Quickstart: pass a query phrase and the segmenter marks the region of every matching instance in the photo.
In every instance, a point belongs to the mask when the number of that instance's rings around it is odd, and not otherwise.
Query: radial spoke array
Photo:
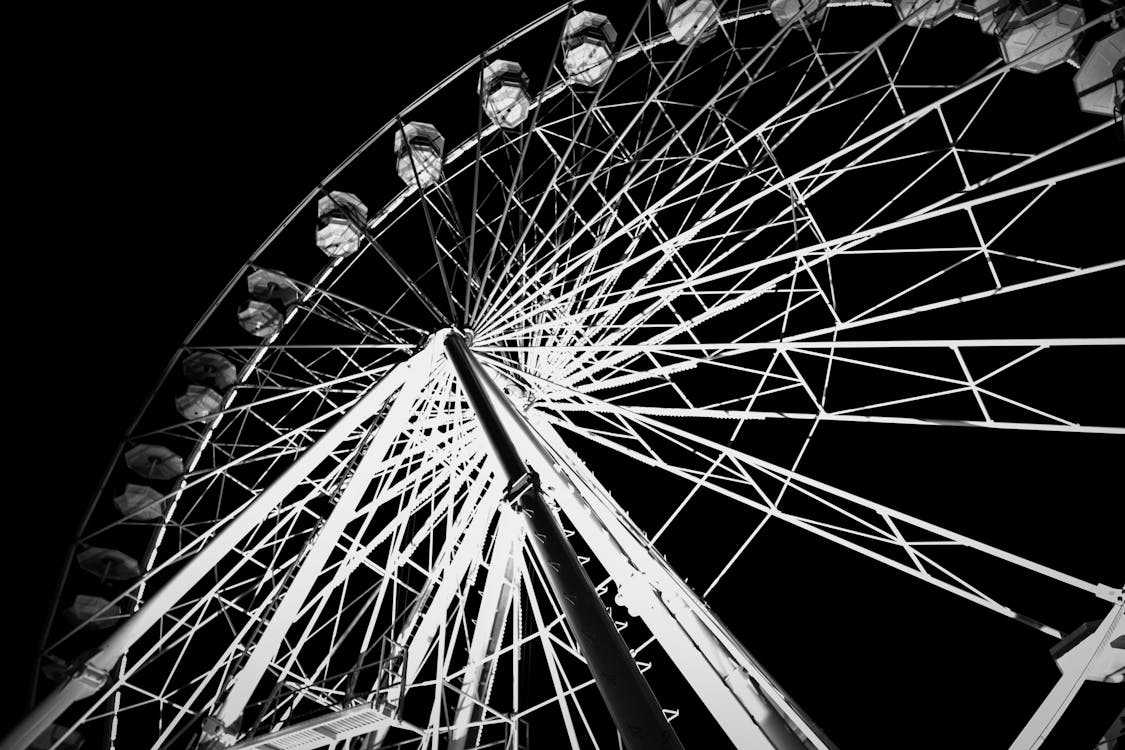
[[[1120,594],[1085,568],[1036,561],[1043,547],[935,512],[918,483],[896,479],[874,489],[859,480],[890,473],[871,436],[972,435],[993,451],[1009,441],[1054,447],[1121,442],[1125,420],[1113,375],[1125,338],[1102,318],[1125,279],[1125,259],[1091,212],[1110,208],[1105,189],[1121,181],[1125,159],[1110,147],[1114,120],[1039,121],[1054,81],[1018,69],[1042,49],[1006,60],[977,43],[951,56],[949,27],[978,36],[976,18],[929,29],[915,24],[928,3],[907,11],[850,2],[777,24],[767,7],[727,0],[712,35],[673,40],[658,3],[615,18],[606,75],[585,82],[567,64],[569,8],[553,11],[465,67],[379,132],[288,218],[193,330],[156,398],[132,429],[83,527],[45,650],[48,676],[65,684],[64,664],[83,665],[104,637],[146,622],[104,670],[104,685],[59,720],[66,730],[101,726],[111,747],[324,747],[332,731],[365,737],[363,747],[523,748],[525,735],[556,737],[573,748],[619,746],[593,678],[456,375],[433,344],[447,327],[462,329],[507,403],[506,424],[545,485],[565,531],[669,716],[711,717],[738,748],[756,710],[777,711],[816,748],[818,732],[747,650],[743,614],[717,605],[751,573],[754,549],[784,525],[814,544],[891,569],[900,581],[972,603],[1060,639],[1074,628],[1073,617],[1026,594],[1047,586],[1105,604]],[[489,63],[518,56],[526,72],[502,81],[526,107],[519,122],[497,125]],[[1055,44],[1106,31],[1113,10],[1085,19]],[[693,555],[702,518],[725,532],[705,554]],[[681,565],[701,584],[697,593],[681,577]],[[398,180],[386,168],[393,140]],[[422,123],[454,109],[462,118]],[[214,553],[234,527],[242,536]]]

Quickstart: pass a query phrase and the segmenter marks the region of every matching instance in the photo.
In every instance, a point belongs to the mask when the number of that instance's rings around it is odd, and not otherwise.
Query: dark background
[[[6,645],[4,729],[26,711],[36,648],[70,539],[113,451],[179,343],[220,288],[295,203],[372,131],[470,56],[555,5],[549,2],[379,4],[378,12],[306,11],[279,17],[277,7],[233,15],[226,6],[155,15],[130,12],[71,13],[8,29],[13,38],[26,33],[13,86],[20,137],[10,143],[16,158],[31,167],[15,187],[17,216],[7,222],[8,314],[4,316],[7,513],[3,554]],[[1106,706],[1119,699],[1104,692],[1090,711],[1103,731]],[[845,682],[852,690],[865,690],[865,675],[853,671]],[[856,723],[877,723],[881,707],[875,702]],[[888,747],[924,744],[902,736],[888,739]],[[826,619],[822,649],[831,652],[831,621]],[[909,655],[911,669],[924,669],[925,653]],[[1047,660],[1028,669],[1036,677],[1051,671]],[[1020,675],[998,675],[997,690]],[[957,722],[957,716],[934,714],[934,722]]]
[[[4,317],[7,452],[8,510],[2,561],[6,574],[4,640],[15,648],[6,663],[2,726],[6,729],[27,710],[36,650],[71,540],[117,446],[183,338],[242,263],[307,192],[375,130],[472,56],[558,5],[554,1],[484,3],[373,3],[363,8],[285,10],[272,5],[236,10],[223,3],[177,11],[85,10],[14,16],[5,36],[11,43],[11,160],[19,164],[7,242],[9,315]]]

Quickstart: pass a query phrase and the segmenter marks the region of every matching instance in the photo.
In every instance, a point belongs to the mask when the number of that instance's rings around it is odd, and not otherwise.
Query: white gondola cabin
[[[528,85],[528,78],[518,63],[504,60],[495,60],[485,67],[481,75],[480,93],[485,114],[497,126],[508,129],[518,127],[528,116],[531,104],[527,89]]]
[[[569,19],[565,27],[563,43],[564,68],[574,83],[590,87],[598,85],[608,74],[613,62],[614,48],[617,37],[616,30],[606,16],[583,10]]]
[[[408,185],[415,184],[423,189],[441,179],[444,148],[444,139],[439,132],[432,124],[421,122],[409,122],[396,129],[394,143],[397,175]]]

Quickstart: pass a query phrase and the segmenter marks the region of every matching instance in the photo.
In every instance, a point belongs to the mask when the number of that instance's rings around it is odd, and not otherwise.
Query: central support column
[[[450,360],[507,479],[510,496],[517,495],[530,532],[533,547],[543,567],[549,584],[564,614],[625,745],[630,750],[648,750],[654,748],[683,749],[657,700],[616,628],[547,503],[536,477],[524,463],[506,430],[483,381],[486,376],[459,333],[449,332],[444,343]]]

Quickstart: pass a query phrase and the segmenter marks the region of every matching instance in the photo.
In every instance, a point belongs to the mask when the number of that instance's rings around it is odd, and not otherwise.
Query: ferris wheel
[[[1016,726],[998,728],[1012,748],[1040,747],[1083,683],[1125,680],[1125,572],[1112,555],[1060,556],[1071,533],[1102,549],[1120,537],[1122,496],[1064,503],[1045,542],[1017,521],[1002,535],[982,522],[986,478],[966,480],[964,497],[926,495],[960,464],[934,451],[938,434],[989,454],[1024,449],[1063,464],[1125,448],[1120,390],[1123,318],[1092,316],[1090,306],[1120,294],[1125,258],[1113,221],[1121,206],[1125,33],[1121,4],[1076,5],[1050,0],[775,0],[770,3],[669,0],[626,8],[569,3],[519,29],[449,76],[372,135],[293,210],[205,311],[132,428],[87,513],[45,642],[40,704],[3,742],[2,748],[122,748],[674,748],[707,745],[786,750],[834,749],[832,728],[807,707],[799,681],[767,672],[755,633],[779,566],[796,566],[780,586],[809,589],[834,566],[945,607],[950,602],[1036,643],[1057,663],[1058,677]],[[929,461],[935,476],[906,481],[889,459],[896,447]],[[822,613],[810,591],[802,618],[844,619],[857,613]],[[875,651],[888,642],[874,633],[856,648]],[[887,740],[872,722],[867,746]],[[838,696],[859,711],[862,696]]]

